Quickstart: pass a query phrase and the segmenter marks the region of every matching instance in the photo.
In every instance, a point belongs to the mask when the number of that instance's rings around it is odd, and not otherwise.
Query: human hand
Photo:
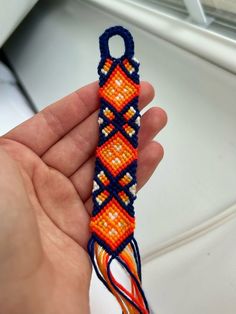
[[[89,237],[89,223],[92,206],[91,194],[94,169],[95,152],[98,136],[98,126],[97,121],[99,101],[98,96],[98,86],[97,82],[88,85],[49,106],[28,120],[0,138],[0,313],[5,314],[70,314],[89,313],[89,286],[91,275],[91,267],[86,248]],[[150,109],[142,116],[139,143],[139,154],[137,178],[139,189],[147,182],[163,156],[163,150],[160,144],[151,139],[165,126],[167,118],[165,112],[159,108],[155,107]],[[149,83],[142,82],[139,106],[142,110],[154,97],[154,91]]]

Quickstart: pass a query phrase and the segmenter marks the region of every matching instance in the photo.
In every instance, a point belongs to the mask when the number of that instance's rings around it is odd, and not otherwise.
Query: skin
[[[15,128],[0,138],[0,277],[0,313],[9,314],[58,314],[62,313],[72,314],[89,313],[89,287],[91,276],[91,265],[86,249],[87,242],[89,238],[89,222],[92,209],[91,193],[94,168],[94,157],[98,136],[98,126],[97,122],[99,101],[98,96],[98,83],[94,82],[78,90],[44,109],[33,117]],[[137,175],[139,189],[147,182],[163,156],[163,150],[160,144],[152,140],[155,136],[165,125],[167,120],[165,112],[157,107],[153,107],[143,114],[141,121],[138,170]],[[139,106],[141,111],[155,96],[153,88],[148,82],[142,82]]]

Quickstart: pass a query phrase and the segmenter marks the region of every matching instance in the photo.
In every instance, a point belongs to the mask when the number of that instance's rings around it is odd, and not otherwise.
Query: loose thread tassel
[[[105,285],[111,293],[115,296],[121,307],[122,313],[127,314],[148,314],[149,310],[147,302],[143,291],[141,287],[141,281],[139,271],[139,261],[137,264],[138,257],[136,253],[133,249],[132,242],[126,246],[126,247],[118,256],[113,256],[106,252],[107,251],[92,238],[89,243],[89,252],[92,259],[94,268],[96,273],[98,277]],[[130,290],[122,285],[113,275],[111,270],[111,266],[114,261],[118,262],[125,270],[130,277]]]
[[[137,243],[133,236],[135,225],[134,210],[133,203],[136,197],[136,182],[138,131],[140,126],[140,115],[138,107],[138,98],[140,89],[139,82],[139,63],[134,57],[134,44],[133,39],[129,31],[120,26],[107,29],[99,38],[100,42],[101,60],[98,67],[99,79],[100,112],[98,121],[99,125],[99,140],[96,152],[96,159],[93,192],[93,200],[94,206],[90,226],[92,235],[88,245],[88,251],[96,273],[98,277],[119,302],[123,314],[150,314],[147,301],[142,289],[141,262]],[[110,55],[108,40],[114,35],[119,35],[124,39],[125,49],[124,55],[119,58],[114,58]],[[112,268],[113,264],[119,264],[129,279],[129,287],[124,286],[113,274]]]

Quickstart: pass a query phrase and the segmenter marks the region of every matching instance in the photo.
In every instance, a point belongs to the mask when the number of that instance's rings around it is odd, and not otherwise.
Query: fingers
[[[19,142],[27,146],[40,156],[46,152],[50,147],[71,130],[85,119],[97,109],[99,105],[98,94],[98,82],[94,82],[74,92],[60,100],[47,107],[30,119],[15,128],[6,134],[5,137]],[[143,82],[141,85],[140,103],[148,103],[153,97],[154,93],[153,89],[149,83]]]
[[[97,145],[98,139],[98,125],[97,121],[98,117],[98,110],[94,112],[67,134],[58,142],[47,151],[42,157],[45,163],[61,172],[68,177],[72,175],[94,152]],[[144,108],[152,99],[154,95],[152,86],[148,83],[143,83],[142,88],[141,97],[139,103],[140,110]]]
[[[5,137],[18,141],[33,150],[36,154],[41,155],[52,145],[57,141],[65,134],[89,115],[98,107],[98,83],[94,82],[74,92],[54,103],[50,105],[30,119],[26,121],[5,135]]]
[[[153,139],[156,134],[160,132],[161,129],[165,126],[167,118],[166,119],[166,114],[162,109],[157,107],[153,107],[144,114],[141,119],[141,126],[139,136],[139,150],[142,151],[142,149],[147,143]],[[88,199],[91,193],[92,188],[92,184],[94,174],[95,158],[96,157],[92,156],[73,174],[70,178],[82,200],[84,201]]]
[[[139,135],[139,148],[143,148],[141,147],[147,144],[146,143],[153,139],[165,126],[167,122],[167,117],[166,112],[162,109],[158,107],[153,107],[149,109],[149,110],[145,112],[141,118],[141,125]]]
[[[164,152],[163,148],[160,143],[153,141],[151,141],[140,151],[139,156],[137,174],[137,191],[138,191],[145,185],[152,175],[158,165],[162,159],[164,155]]]
[[[152,175],[158,165],[163,157],[164,152],[162,146],[158,143],[154,141],[150,141],[139,153],[138,165],[137,174],[137,191],[141,189],[146,183]],[[85,202],[85,206],[89,214],[91,215],[93,207],[92,197],[88,197],[90,198]]]

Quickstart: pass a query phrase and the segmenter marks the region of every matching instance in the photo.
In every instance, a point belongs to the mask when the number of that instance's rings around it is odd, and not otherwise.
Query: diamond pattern
[[[111,173],[115,176],[119,173],[125,168],[133,161],[138,158],[137,157],[137,150],[134,148],[132,146],[126,138],[119,132],[116,133],[116,134],[107,141],[101,146],[97,148],[97,153],[96,151],[97,156]]]
[[[105,63],[103,59],[99,66],[100,72],[99,93],[101,104],[98,120],[99,126],[99,142],[96,150],[95,179],[94,177],[93,196],[94,208],[91,220],[91,231],[95,236],[96,240],[101,239],[100,245],[105,249],[109,247],[112,250],[117,252],[124,242],[125,246],[129,238],[132,234],[134,230],[134,219],[133,202],[135,198],[136,188],[136,163],[133,162],[137,160],[137,139],[139,124],[139,112],[137,103],[135,101],[139,94],[140,89],[138,73],[138,69],[133,60],[123,58],[115,60],[108,58]]]
[[[91,230],[97,234],[112,250],[116,250],[123,241],[129,236],[133,233],[135,226],[134,218],[130,216],[120,205],[115,198],[112,198],[110,202],[101,210],[101,212],[94,217],[92,217],[91,224]]]
[[[138,95],[139,87],[140,86],[136,84],[129,78],[127,76],[120,67],[119,64],[114,70],[110,76],[105,84],[100,88],[99,92],[101,97],[108,101],[117,111],[121,111],[127,103],[131,101],[134,97]]]

